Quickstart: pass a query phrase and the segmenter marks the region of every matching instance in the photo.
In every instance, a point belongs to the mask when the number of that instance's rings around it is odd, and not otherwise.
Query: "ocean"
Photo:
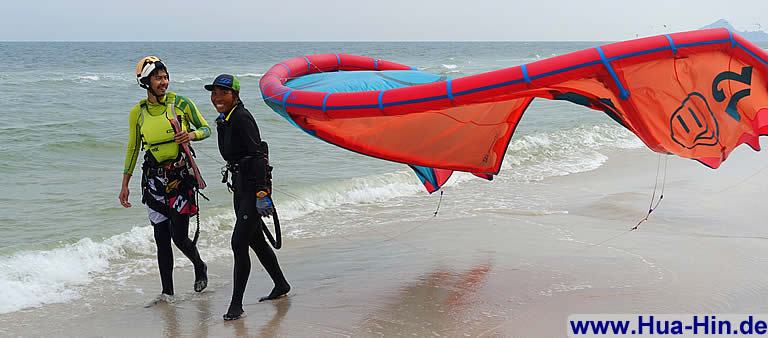
[[[0,70],[0,106],[6,122],[0,125],[0,175],[2,182],[0,205],[0,314],[80,299],[83,289],[108,288],[134,274],[156,275],[155,249],[145,207],[140,202],[139,167],[131,183],[131,209],[123,209],[118,201],[127,138],[129,109],[146,94],[136,83],[133,70],[139,57],[158,54],[170,68],[170,90],[191,98],[215,131],[211,138],[194,144],[203,175],[209,185],[200,218],[202,256],[212,260],[230,255],[229,238],[233,224],[231,195],[220,181],[221,160],[216,146],[215,111],[203,86],[220,73],[236,74],[241,80],[241,98],[257,120],[263,138],[269,142],[274,173],[275,201],[281,213],[285,241],[342,236],[364,229],[386,227],[388,222],[424,218],[424,207],[437,208],[440,196],[427,194],[413,173],[405,166],[349,152],[306,135],[273,112],[262,101],[258,87],[259,78],[271,66],[287,58],[316,53],[346,53],[371,56],[417,67],[423,71],[458,77],[514,66],[602,44],[597,42],[267,42],[170,42],[166,43],[82,42],[1,42],[0,58],[5,61]],[[509,208],[534,213],[554,213],[546,196],[521,196],[514,188],[517,184],[589,171],[600,167],[613,154],[644,147],[641,142],[602,113],[567,103],[536,100],[526,113],[511,142],[500,175],[492,182],[457,173],[445,187],[440,217],[462,217],[484,208]],[[179,254],[176,266],[189,263]]]

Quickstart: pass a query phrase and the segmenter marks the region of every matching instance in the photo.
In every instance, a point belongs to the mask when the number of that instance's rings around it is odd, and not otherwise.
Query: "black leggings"
[[[282,272],[274,252],[265,239],[262,229],[263,221],[256,211],[256,200],[255,191],[248,191],[251,189],[239,189],[236,185],[234,196],[234,210],[237,218],[231,240],[231,246],[234,256],[234,278],[233,293],[230,308],[241,307],[244,293],[251,269],[251,263],[249,253],[249,247],[254,251],[276,286],[284,286],[288,284]]]
[[[189,221],[189,215],[181,215],[175,212],[170,212],[171,219],[155,224],[153,224],[155,241],[157,246],[157,255],[162,287],[162,293],[172,295],[174,294],[173,279],[172,275],[174,262],[173,253],[171,245],[171,240],[176,246],[185,256],[191,260],[194,265],[196,272],[203,267],[203,262],[200,256],[197,248],[188,237]]]

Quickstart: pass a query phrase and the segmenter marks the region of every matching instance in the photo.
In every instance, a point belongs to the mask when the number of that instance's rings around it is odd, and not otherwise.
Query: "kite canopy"
[[[295,126],[314,136],[343,148],[375,157],[410,165],[430,192],[440,189],[453,171],[469,172],[489,180],[498,173],[509,142],[521,117],[534,98],[564,100],[604,112],[636,135],[652,150],[694,159],[716,169],[732,150],[744,142],[756,150],[760,149],[758,137],[768,133],[768,53],[725,28],[671,34],[616,43],[580,51],[523,65],[455,79],[429,74],[404,65],[382,60],[343,54],[312,55],[290,59],[273,66],[261,79],[260,86],[265,102]]]

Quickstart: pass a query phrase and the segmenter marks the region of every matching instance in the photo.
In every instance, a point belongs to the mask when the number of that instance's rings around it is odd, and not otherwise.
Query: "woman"
[[[261,140],[258,127],[252,115],[244,106],[239,97],[240,84],[237,78],[231,75],[223,74],[216,77],[212,84],[204,86],[206,90],[211,91],[211,102],[220,114],[217,120],[218,146],[223,159],[227,161],[227,168],[232,174],[232,189],[234,193],[234,205],[236,220],[231,240],[231,245],[234,256],[234,280],[232,300],[223,320],[235,320],[245,316],[242,306],[243,296],[251,268],[249,253],[249,247],[253,249],[259,260],[273,280],[275,286],[269,295],[258,299],[262,301],[276,299],[284,296],[289,292],[290,286],[283,275],[275,254],[265,239],[262,229],[265,225],[260,217],[271,215],[273,208],[270,192],[268,161],[265,146]]]
[[[201,293],[207,286],[207,267],[200,257],[195,241],[190,240],[188,235],[189,217],[198,213],[196,198],[196,180],[189,166],[189,161],[180,149],[181,144],[202,140],[210,136],[210,129],[192,101],[167,90],[169,82],[168,70],[164,63],[156,56],[149,56],[140,60],[136,67],[137,83],[146,90],[147,97],[135,105],[129,114],[129,139],[126,153],[121,192],[119,196],[120,203],[126,208],[132,207],[129,201],[129,183],[139,155],[140,145],[145,151],[144,162],[142,166],[142,203],[147,205],[157,247],[157,255],[162,287],[161,295],[146,305],[150,306],[160,302],[173,302],[174,289],[172,276],[173,262],[171,240],[194,265],[195,275],[194,290]],[[190,130],[190,126],[194,126],[195,130]]]

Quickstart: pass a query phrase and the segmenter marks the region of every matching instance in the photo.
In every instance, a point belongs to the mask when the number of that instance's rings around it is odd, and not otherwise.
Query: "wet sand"
[[[80,300],[0,315],[0,334],[18,336],[297,336],[475,336],[566,337],[566,318],[571,314],[596,313],[766,313],[763,296],[768,290],[768,232],[765,222],[768,211],[763,200],[768,163],[765,154],[739,149],[720,171],[712,171],[695,162],[669,157],[664,198],[659,208],[635,231],[629,231],[647,212],[656,177],[657,155],[641,150],[613,154],[604,166],[589,172],[547,179],[541,182],[510,184],[522,196],[550,196],[548,212],[531,212],[510,206],[477,209],[455,218],[425,216],[419,221],[399,222],[341,237],[286,241],[278,256],[293,289],[287,298],[259,304],[257,298],[269,292],[272,284],[252,254],[253,268],[245,298],[246,319],[227,323],[221,319],[231,295],[231,257],[209,262],[210,288],[199,295],[191,292],[192,274],[188,266],[175,269],[178,302],[145,309],[142,304],[154,296],[146,291],[158,288],[155,273],[127,278],[115,294],[85,294]],[[447,197],[442,208],[458,208],[460,190]]]

